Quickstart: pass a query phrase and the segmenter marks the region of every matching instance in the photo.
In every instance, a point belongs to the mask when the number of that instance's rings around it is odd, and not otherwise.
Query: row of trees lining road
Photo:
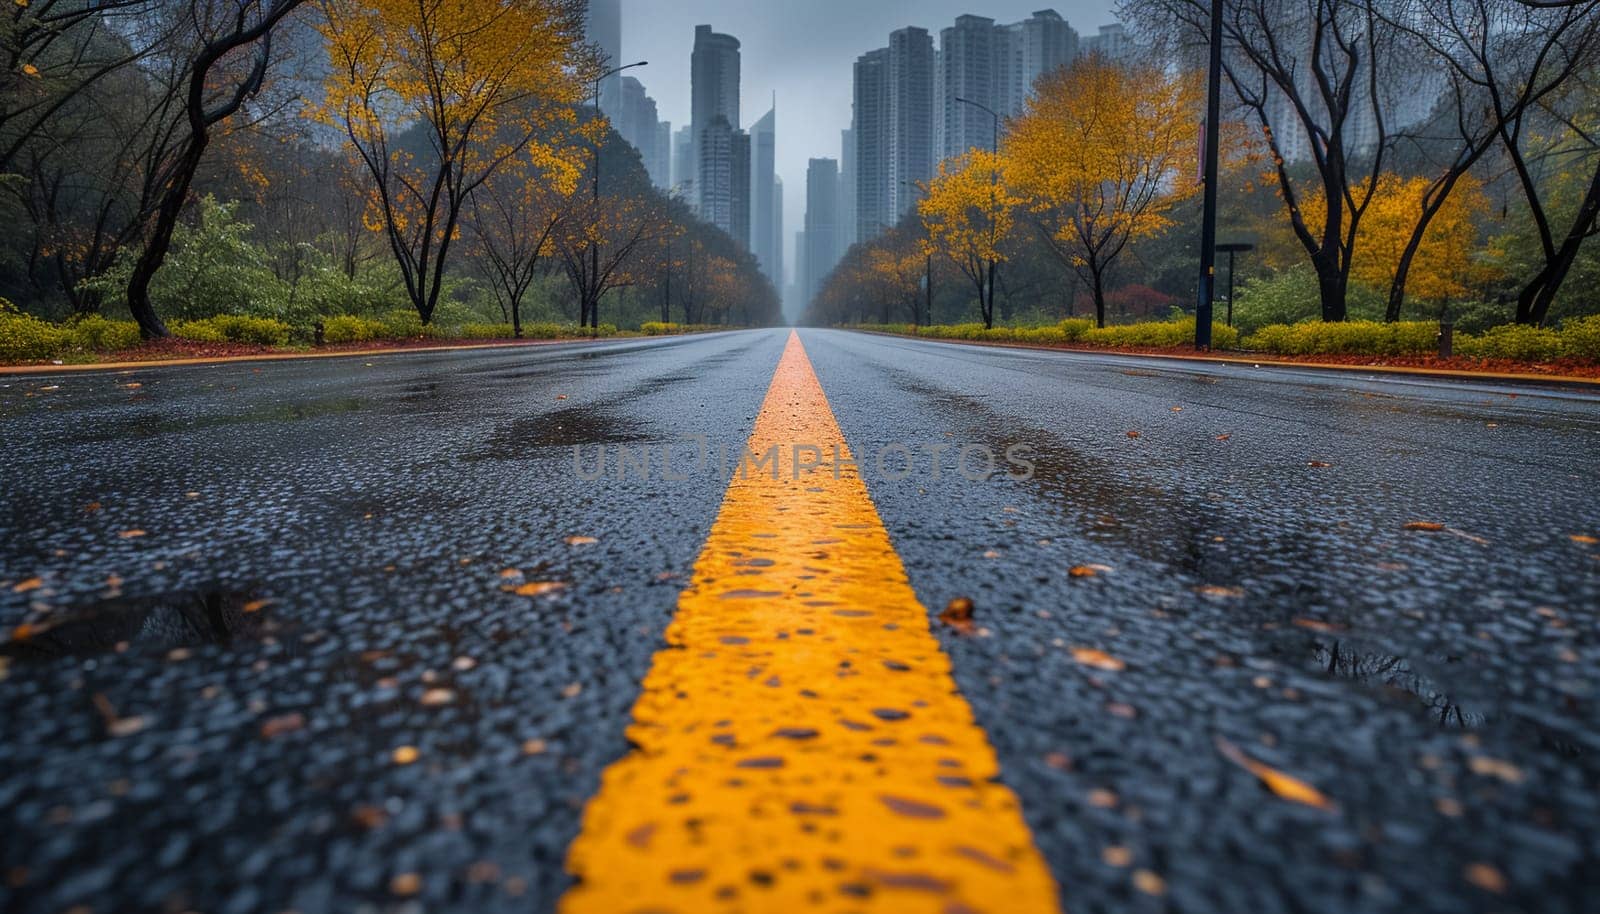
[[[1513,0],[1225,0],[1222,238],[1253,242],[1258,250],[1242,262],[1237,305],[1242,321],[1385,319],[1448,316],[1476,330],[1508,321],[1536,325],[1600,311],[1600,26],[1600,3]],[[934,287],[914,309],[903,294],[884,300],[869,252],[850,252],[810,306],[809,323],[1051,320],[1091,309],[1100,323],[1194,305],[1198,268],[1197,138],[1203,115],[1200,74],[1186,64],[1204,61],[1211,0],[1149,0],[1122,9],[1152,50],[1136,63],[1087,59],[1042,78],[1026,111],[1006,124],[998,160],[979,150],[943,165],[916,217],[865,246],[909,254],[914,243],[935,257]],[[1038,282],[1051,263],[1076,278],[1075,288]]]
[[[780,320],[777,295],[749,253],[651,185],[636,154],[594,110],[588,87],[608,63],[584,39],[584,0],[473,0],[355,3],[350,0],[28,0],[0,10],[0,216],[19,229],[0,238],[0,296],[41,317],[78,319],[90,315],[132,318],[146,339],[168,335],[167,321],[234,315],[274,318],[308,335],[313,324],[347,314],[403,326],[492,324],[575,323],[599,331],[605,321],[635,326],[647,321],[770,323]],[[602,195],[590,193],[596,166],[606,176]]]

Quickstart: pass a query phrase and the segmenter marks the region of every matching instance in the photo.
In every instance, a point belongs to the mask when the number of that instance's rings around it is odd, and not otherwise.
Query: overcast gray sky
[[[910,25],[927,28],[936,36],[960,14],[973,13],[1012,23],[1040,9],[1054,8],[1082,34],[1091,34],[1114,20],[1111,0],[876,0],[623,0],[623,60],[649,60],[650,66],[636,74],[658,102],[661,116],[677,128],[687,122],[690,109],[690,61],[695,25],[705,23],[742,40],[742,116],[747,128],[765,112],[775,91],[778,99],[778,173],[785,183],[786,267],[793,270],[793,234],[803,226],[805,170],[810,157],[839,157],[839,132],[850,125],[853,63],[862,53],[886,45],[890,31]]]

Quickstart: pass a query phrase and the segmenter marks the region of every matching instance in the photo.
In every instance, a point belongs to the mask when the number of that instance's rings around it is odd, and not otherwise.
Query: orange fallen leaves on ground
[[[1511,763],[1485,756],[1475,756],[1469,760],[1469,768],[1476,774],[1486,777],[1492,777],[1510,784],[1519,784],[1524,781],[1525,776],[1521,769]]]
[[[1463,874],[1466,881],[1476,887],[1493,894],[1504,894],[1507,889],[1507,881],[1505,876],[1495,867],[1487,863],[1477,862],[1466,867]]]
[[[1405,524],[1402,529],[1406,531],[1415,532],[1441,532],[1445,530],[1445,525],[1439,523],[1431,522],[1416,521]]]
[[[1572,542],[1582,545],[1600,545],[1600,539],[1593,536],[1585,535],[1570,535]]]
[[[130,539],[141,538],[147,536],[147,531],[140,529],[131,529],[120,532],[119,537],[123,539]]]
[[[567,545],[575,547],[593,545],[599,542],[597,538],[586,536],[576,536],[568,536],[565,540]]]
[[[1131,439],[1138,439],[1142,437],[1141,432],[1131,430],[1127,432],[1127,437]]]
[[[1238,598],[1243,596],[1244,592],[1242,588],[1217,585],[1204,585],[1194,589],[1199,595],[1216,598]]]
[[[965,597],[956,597],[949,602],[939,616],[939,621],[965,634],[972,632],[975,609],[974,601]]]
[[[1226,442],[1231,440],[1231,434],[1220,434],[1215,437],[1215,440],[1222,442]]]
[[[1073,567],[1068,571],[1071,578],[1088,578],[1095,577],[1098,573],[1094,568],[1083,565]]]
[[[391,760],[395,765],[404,766],[410,765],[414,763],[420,758],[420,754],[419,750],[412,746],[401,746],[393,751],[391,755]]]
[[[1330,468],[1333,464],[1321,461],[1310,461],[1307,465],[1311,468]]]
[[[1099,670],[1111,672],[1120,672],[1126,669],[1126,664],[1119,659],[1103,651],[1087,648],[1074,648],[1071,653],[1075,661],[1084,666]]]
[[[1296,618],[1293,623],[1298,627],[1313,631],[1332,633],[1345,631],[1345,626],[1308,618]]]
[[[296,712],[274,717],[264,722],[260,729],[260,734],[263,739],[273,739],[279,736],[298,731],[304,728],[306,721],[302,714]]]
[[[256,613],[260,611],[270,604],[270,600],[260,599],[245,603],[241,608],[242,612],[248,614]]]
[[[19,594],[29,593],[42,587],[43,583],[42,579],[38,577],[32,577],[15,584],[12,589],[13,592]]]
[[[531,582],[517,587],[514,591],[517,595],[529,597],[538,597],[551,595],[565,589],[568,585],[563,582],[546,581],[544,582]]]
[[[1314,787],[1307,783],[1255,760],[1246,755],[1240,748],[1222,737],[1217,737],[1215,742],[1219,752],[1231,762],[1248,771],[1256,777],[1276,795],[1287,800],[1320,809],[1331,811],[1337,808],[1334,803]]]

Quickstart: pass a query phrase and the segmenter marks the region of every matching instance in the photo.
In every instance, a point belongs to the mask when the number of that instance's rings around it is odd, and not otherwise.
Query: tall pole
[[[1223,0],[1212,0],[1210,28],[1207,110],[1204,133],[1204,202],[1201,245],[1201,272],[1196,313],[1196,349],[1209,352],[1212,346],[1212,325],[1214,318],[1218,193],[1220,96],[1221,92]]]

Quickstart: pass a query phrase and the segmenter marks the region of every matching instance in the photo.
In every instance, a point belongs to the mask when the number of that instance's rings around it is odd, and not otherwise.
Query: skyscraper
[[[958,17],[954,26],[942,30],[937,73],[936,133],[937,157],[942,160],[964,155],[973,148],[989,149],[992,143],[994,128],[993,119],[977,107],[956,101],[962,98],[994,108],[998,83],[995,72],[997,31],[993,19],[970,15]]]
[[[721,227],[742,247],[749,249],[751,234],[752,190],[752,149],[751,136],[743,130],[735,130],[731,132],[730,145],[729,186],[728,192],[729,224]]]
[[[697,181],[700,218],[739,238],[734,232],[734,214],[733,185],[735,177],[735,132],[727,118],[719,114],[699,133],[695,147],[698,154]],[[740,224],[747,224],[747,219],[742,219]],[[748,165],[742,170],[748,174]]]
[[[718,117],[722,118],[732,131],[740,125],[740,42],[734,37],[714,32],[709,24],[697,26],[691,62],[691,139],[697,149],[704,140],[704,135]],[[708,185],[701,179],[692,199],[696,199],[704,219],[708,197],[723,198],[728,188]],[[691,154],[692,161],[699,163],[700,178],[705,178],[705,158],[697,151]]]
[[[838,183],[840,203],[838,212],[839,234],[840,251],[847,251],[857,240],[856,190],[855,177],[858,168],[855,133],[853,129],[841,130],[841,147],[840,174]]]
[[[854,106],[852,132],[855,140],[856,241],[868,241],[881,235],[891,223],[891,197],[889,192],[892,120],[890,115],[889,70],[889,50],[885,48],[870,52],[857,60],[854,71]]]
[[[996,44],[996,88],[994,108],[1003,116],[1014,117],[1021,113],[1038,79],[1045,74],[1070,64],[1079,54],[1079,34],[1055,10],[1043,10],[1020,22],[999,26]]]
[[[751,195],[751,234],[748,243],[765,273],[776,284],[781,285],[781,256],[782,228],[779,222],[775,164],[776,158],[776,105],[751,128],[752,160]]]
[[[653,183],[665,188],[670,180],[670,147],[661,141],[662,122],[659,122],[657,104],[647,93],[641,82],[633,77],[627,76],[622,79],[619,101],[610,114],[617,133],[638,150],[643,164]],[[669,133],[671,125],[665,125]]]
[[[588,0],[588,13],[586,27],[586,39],[599,47],[605,57],[605,65],[607,69],[618,66],[621,62],[622,28],[621,0]],[[601,82],[600,109],[616,121],[622,90],[622,86],[619,75],[613,75]]]
[[[698,165],[694,155],[693,127],[687,125],[682,127],[672,137],[672,189],[692,205],[697,203]]]
[[[838,227],[838,164],[835,159],[810,159],[807,174],[807,210],[805,216],[805,228],[802,238],[803,249],[801,260],[805,273],[800,279],[802,303],[808,304],[821,289],[824,282],[839,261],[841,254]]]
[[[891,223],[896,223],[912,209],[934,172],[933,129],[934,48],[931,34],[926,29],[911,27],[891,33],[889,50],[889,97],[891,124],[888,186]]]

